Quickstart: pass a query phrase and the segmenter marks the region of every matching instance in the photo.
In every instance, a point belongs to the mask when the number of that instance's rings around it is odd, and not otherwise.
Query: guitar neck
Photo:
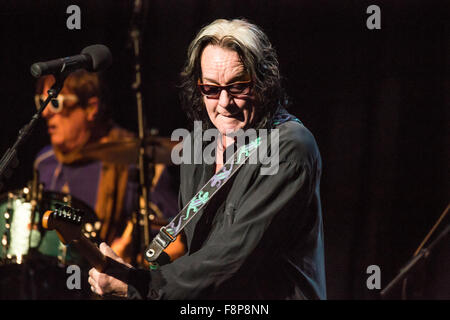
[[[43,215],[41,224],[44,229],[52,230],[56,230],[59,238],[63,244],[67,245],[68,243],[73,244],[80,254],[86,258],[91,265],[95,267],[98,271],[103,272],[111,263],[112,259],[104,255],[94,243],[87,239],[81,231],[80,225],[82,220],[82,215],[76,210],[67,206],[63,206],[56,209],[55,211],[47,210]]]
[[[100,272],[102,272],[108,267],[110,259],[104,255],[94,243],[89,240],[82,234],[79,239],[71,241],[72,243],[79,252],[81,254],[87,259],[90,264]]]
[[[94,268],[98,271],[102,273],[107,273],[112,276],[121,281],[126,282],[129,280],[129,271],[132,267],[121,263],[109,257],[104,255],[94,243],[89,240],[82,234],[80,238],[71,242],[79,252],[79,253],[83,255]],[[108,269],[109,270],[114,273],[108,273]]]

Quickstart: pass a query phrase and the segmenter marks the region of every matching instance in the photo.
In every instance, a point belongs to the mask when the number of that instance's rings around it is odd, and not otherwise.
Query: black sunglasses
[[[199,78],[198,82],[198,86],[201,93],[209,98],[219,98],[220,94],[222,90],[226,90],[228,94],[235,97],[244,96],[249,96],[251,89],[251,80],[245,81],[241,81],[237,82],[224,86],[217,85],[213,84],[205,84],[201,83]]]

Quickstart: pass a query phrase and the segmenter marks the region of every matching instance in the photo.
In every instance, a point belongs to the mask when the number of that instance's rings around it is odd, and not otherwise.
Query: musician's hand
[[[100,244],[100,250],[104,255],[109,257],[114,260],[108,268],[102,273],[93,268],[89,272],[89,277],[88,281],[91,286],[91,290],[95,293],[101,296],[107,296],[111,295],[121,297],[127,297],[128,284],[118,279],[126,279],[129,269],[133,267],[129,264],[125,263],[123,259],[116,255],[112,249],[104,242]]]

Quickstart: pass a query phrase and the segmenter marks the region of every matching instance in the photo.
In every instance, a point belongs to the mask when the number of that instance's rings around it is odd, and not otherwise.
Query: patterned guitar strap
[[[161,228],[159,232],[154,238],[145,252],[145,258],[150,264],[150,269],[157,269],[159,265],[162,265],[170,262],[170,258],[163,251],[170,243],[174,241],[178,235],[193,218],[231,178],[238,170],[257,149],[261,142],[261,138],[257,137],[252,141],[245,145],[241,146],[223,166],[197,193],[177,215],[173,218],[169,224]],[[283,110],[276,114],[272,121],[273,128],[287,121],[296,121],[302,123],[296,118]]]

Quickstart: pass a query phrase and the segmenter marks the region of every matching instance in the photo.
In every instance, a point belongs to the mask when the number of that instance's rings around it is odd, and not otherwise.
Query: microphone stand
[[[139,253],[144,253],[150,242],[150,209],[149,204],[150,200],[149,183],[153,180],[154,172],[154,160],[153,155],[147,156],[145,151],[146,139],[146,127],[143,109],[143,102],[141,90],[142,81],[141,80],[141,57],[140,53],[141,45],[141,34],[136,21],[141,13],[142,5],[142,1],[136,0],[132,20],[130,33],[131,43],[133,49],[135,65],[135,81],[132,85],[132,89],[135,91],[137,107],[139,141],[140,140],[138,161],[139,171],[139,205],[138,203],[139,212],[138,217],[136,222],[139,227],[139,233],[134,232],[139,244]],[[142,257],[142,262],[145,260]]]
[[[19,163],[17,156],[18,150],[25,142],[29,137],[36,126],[38,122],[42,116],[42,113],[48,104],[51,100],[57,97],[63,86],[66,78],[68,74],[64,73],[55,76],[55,84],[48,91],[48,96],[46,100],[42,103],[40,108],[33,116],[29,123],[24,126],[19,132],[18,136],[13,146],[7,149],[0,161],[0,191],[4,185],[2,181],[3,179],[8,178],[12,175],[12,170],[18,167]]]
[[[19,166],[19,162],[17,156],[19,148],[23,145],[30,136],[39,121],[42,117],[43,112],[50,101],[58,96],[64,84],[64,82],[68,74],[64,72],[55,76],[55,83],[48,91],[48,96],[44,102],[41,105],[39,109],[33,116],[29,123],[24,126],[19,132],[18,136],[12,147],[8,148],[0,161],[0,190],[3,188],[4,184],[2,180],[11,176],[13,170]],[[33,276],[34,272],[27,259],[24,264],[24,275],[27,280],[30,276],[29,285],[25,281],[21,286],[21,297],[27,297],[24,291],[31,292],[31,299],[36,299],[36,285]],[[32,212],[30,236],[30,245],[32,235],[35,216],[35,206]]]
[[[450,203],[427,235],[415,252],[413,256],[404,266],[399,273],[380,293],[381,298],[383,299],[387,297],[391,291],[399,282],[403,280],[402,293],[402,299],[405,300],[406,298],[406,283],[408,275],[420,261],[427,258],[430,254],[432,249],[449,233],[450,229],[450,224],[446,226],[444,230],[439,234],[427,248],[423,248],[424,245],[434,231],[449,211],[450,207]]]

